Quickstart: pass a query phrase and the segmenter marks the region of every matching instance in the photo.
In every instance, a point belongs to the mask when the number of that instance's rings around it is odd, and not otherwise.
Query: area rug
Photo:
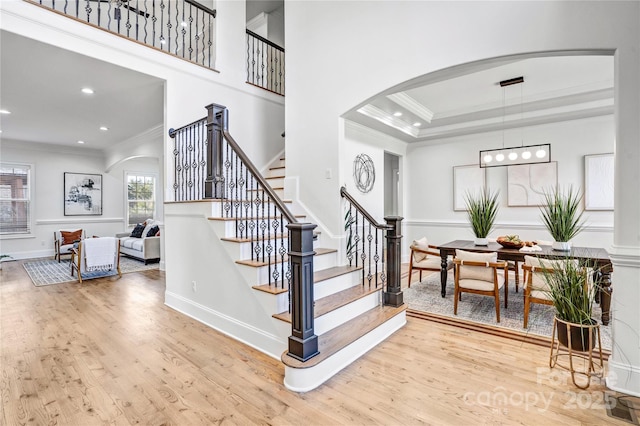
[[[456,318],[527,333],[550,337],[553,329],[554,308],[549,305],[532,304],[530,311],[528,329],[523,329],[523,321],[524,305],[522,283],[518,293],[515,292],[515,283],[514,279],[509,279],[508,308],[504,309],[504,291],[500,290],[501,302],[500,308],[501,322],[496,322],[494,299],[490,297],[468,293],[464,293],[458,304],[458,315],[453,315],[453,302],[454,284],[452,275],[450,271],[446,287],[446,297],[442,298],[440,293],[441,289],[439,272],[426,277],[420,282],[412,282],[411,287],[403,289],[405,303],[407,303],[409,309],[436,314],[452,318]],[[603,349],[611,350],[611,327],[600,324]],[[599,305],[594,305],[594,318],[600,319],[601,311]]]
[[[43,286],[77,281],[75,274],[72,278],[70,271],[70,261],[66,259],[59,262],[53,259],[42,259],[26,262],[23,265],[26,271],[35,286]],[[159,263],[151,263],[146,265],[142,262],[124,256],[120,258],[120,268],[122,273],[135,272],[154,269],[158,269]],[[112,272],[95,272],[83,274],[83,280],[87,279],[117,275],[116,271]]]

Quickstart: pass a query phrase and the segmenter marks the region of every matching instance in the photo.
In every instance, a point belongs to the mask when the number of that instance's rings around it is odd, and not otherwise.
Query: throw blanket
[[[83,241],[85,262],[86,262],[86,271],[107,271],[115,268],[116,238],[112,237],[102,237],[100,238],[88,238]]]

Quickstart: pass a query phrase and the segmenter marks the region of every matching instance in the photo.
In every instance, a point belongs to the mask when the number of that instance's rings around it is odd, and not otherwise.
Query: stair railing
[[[234,235],[238,242],[250,243],[251,264],[266,267],[266,276],[260,278],[271,287],[288,289],[293,334],[289,337],[289,355],[304,362],[318,353],[317,337],[314,333],[313,260],[313,232],[315,224],[299,222],[253,164],[228,131],[228,110],[222,105],[212,104],[207,107],[207,117],[175,130],[170,128],[169,135],[175,139],[174,158],[174,191],[177,201],[187,201],[186,197],[196,197],[218,201],[221,219],[234,223]],[[204,154],[196,150],[203,150]]]
[[[285,94],[284,86],[285,78],[285,52],[283,48],[247,29],[246,34],[247,64],[247,82],[251,84],[281,95]]]
[[[386,224],[378,223],[348,192],[344,186],[340,191],[341,196],[347,200],[348,204],[345,216],[345,230],[347,238],[346,253],[350,266],[362,266],[362,285],[374,286],[383,288],[383,304],[397,307],[403,304],[403,294],[401,288],[401,225],[402,217],[392,216],[385,217]],[[382,244],[385,237],[387,244]]]
[[[215,26],[216,10],[210,9],[194,0],[25,0],[71,18],[105,30],[207,68],[213,69],[215,65]]]

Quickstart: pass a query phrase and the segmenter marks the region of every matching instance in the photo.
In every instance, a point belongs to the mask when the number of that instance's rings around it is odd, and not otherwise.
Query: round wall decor
[[[375,180],[375,170],[373,161],[368,155],[363,153],[355,157],[353,165],[353,177],[357,188],[361,193],[366,193],[372,190]]]

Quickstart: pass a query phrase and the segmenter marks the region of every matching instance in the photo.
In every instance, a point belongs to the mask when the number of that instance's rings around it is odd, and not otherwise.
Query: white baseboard
[[[13,252],[9,253],[13,259],[17,260],[32,259],[49,257],[52,258],[55,254],[54,249],[46,249],[42,250],[38,250],[18,252]]]
[[[613,360],[609,359],[608,364],[608,373],[606,379],[606,384],[609,389],[619,392],[637,397],[640,397],[640,367],[629,365],[621,364]]]
[[[232,338],[241,342],[273,358],[280,360],[281,354],[287,349],[287,341],[282,342],[276,335],[269,334],[250,325],[239,321],[226,315],[174,293],[166,291],[165,294],[165,305]]]

